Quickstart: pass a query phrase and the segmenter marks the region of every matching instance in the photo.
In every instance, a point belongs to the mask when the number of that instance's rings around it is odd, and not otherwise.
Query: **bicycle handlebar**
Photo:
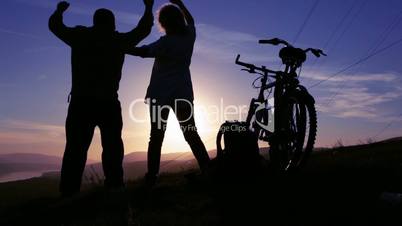
[[[255,69],[256,67],[255,65],[243,62],[240,61],[240,59],[241,55],[239,54],[238,53],[235,63],[238,65],[252,69]]]
[[[310,51],[318,58],[321,56],[328,56],[322,51],[324,50],[318,49],[309,48],[305,50],[304,49],[305,53],[306,53]]]
[[[259,44],[266,44],[277,45],[282,44],[287,46],[281,49],[280,57],[284,63],[284,59],[287,63],[290,60],[293,68],[297,68],[301,66],[301,65],[306,59],[306,53],[311,52],[315,57],[327,56],[323,51],[319,49],[309,48],[305,49],[305,50],[294,47],[286,41],[278,38],[266,40],[259,40]],[[237,55],[235,63],[248,69],[242,69],[251,73],[258,73],[257,71],[261,72],[265,74],[273,74],[277,75],[283,72],[279,71],[275,71],[268,69],[264,66],[258,67],[253,64],[247,63],[240,61],[240,54]],[[294,70],[296,69],[291,69]]]
[[[282,44],[286,46],[290,46],[291,48],[291,45],[286,41],[281,39],[275,38],[274,39],[264,40],[259,40],[259,43],[262,44],[269,44],[277,46],[277,45]]]
[[[247,63],[240,61],[240,54],[238,54],[236,58],[235,64],[248,68],[250,70],[246,70],[250,73],[256,73],[256,71],[259,71],[265,73],[277,74],[281,72],[277,71],[275,71],[265,68],[267,67],[261,66],[263,67],[258,67],[252,64]]]
[[[259,40],[259,43],[262,44],[269,44],[277,46],[277,45],[282,44],[288,47],[294,47],[286,41],[281,39],[275,38],[272,39],[266,40]],[[306,52],[304,53],[311,52],[312,52],[314,56],[318,57],[323,56],[328,56],[320,49],[308,48],[302,51]]]

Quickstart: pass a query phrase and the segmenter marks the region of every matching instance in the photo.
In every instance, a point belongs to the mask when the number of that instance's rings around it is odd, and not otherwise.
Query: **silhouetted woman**
[[[146,98],[150,106],[151,124],[151,132],[148,150],[148,172],[145,177],[148,183],[155,183],[159,172],[162,142],[163,141],[170,109],[174,111],[179,122],[180,126],[185,138],[197,160],[200,167],[201,171],[205,171],[210,160],[206,149],[195,128],[193,101],[193,91],[190,70],[191,59],[196,37],[196,32],[194,24],[194,19],[181,0],[170,0],[171,4],[164,5],[159,11],[159,21],[161,28],[167,33],[154,43],[140,47],[133,48],[128,53],[132,55],[139,56],[146,58],[155,58],[150,84],[147,91]]]

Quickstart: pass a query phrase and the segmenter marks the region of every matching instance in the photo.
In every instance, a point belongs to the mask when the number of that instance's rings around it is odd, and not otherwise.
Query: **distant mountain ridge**
[[[39,171],[46,172],[60,171],[62,162],[62,157],[41,154],[29,153],[12,153],[10,154],[0,154],[0,176],[7,175],[12,173],[21,172]],[[124,160],[125,175],[129,178],[136,178],[145,174],[147,162],[147,152],[133,152],[125,155]],[[168,171],[179,171],[190,166],[182,163],[186,162],[192,162],[191,166],[194,164],[194,157],[192,152],[183,152],[181,153],[170,153],[162,154],[161,159],[161,171],[165,172]],[[103,178],[103,171],[100,161],[88,160],[86,166],[85,175],[89,176],[95,174]],[[210,151],[211,158],[215,157],[215,151]]]
[[[55,156],[42,154],[30,153],[11,153],[9,154],[0,154],[0,164],[24,164],[22,163],[31,164],[46,164],[61,165],[62,161],[62,157]],[[162,153],[161,161],[170,161],[174,160],[183,161],[193,160],[194,158],[192,152],[177,152],[175,153],[165,153],[167,154]],[[124,155],[124,163],[147,161],[147,152],[132,152]],[[87,161],[87,165],[98,163],[101,163],[99,161],[88,159]],[[209,153],[211,157],[215,157],[216,150],[210,150]]]
[[[0,164],[5,163],[9,164],[13,163],[17,163],[44,164],[53,164],[60,165],[62,160],[61,157],[54,156],[41,154],[27,153],[13,153],[9,154],[1,154],[0,157]]]
[[[61,167],[62,157],[41,154],[27,153],[13,153],[11,154],[0,154],[0,176],[14,172],[31,171],[39,170],[44,172],[49,171],[59,171]],[[197,166],[192,152],[179,152],[177,153],[170,153],[162,154],[161,159],[161,171],[165,172],[168,171],[179,171],[192,166]],[[124,160],[125,175],[129,178],[135,178],[144,174],[146,169],[147,152],[132,152],[125,155]],[[397,143],[402,142],[402,137],[396,137],[364,145],[354,145],[346,147],[336,148],[327,150],[337,150],[342,149],[353,150],[363,148],[368,145],[384,144],[391,143]],[[86,173],[90,175],[95,172],[101,176],[103,173],[102,166],[99,161],[88,160],[87,163]],[[264,157],[268,157],[269,148],[261,148],[261,153]],[[210,150],[209,153],[211,159],[216,157],[216,150]]]
[[[16,164],[14,163],[23,164],[40,164],[61,165],[62,161],[62,157],[42,154],[30,153],[11,153],[9,154],[0,154],[0,165],[5,164]],[[195,159],[192,152],[176,152],[174,153],[162,153],[161,160],[162,162],[175,160],[180,161],[186,161]],[[124,155],[124,163],[147,161],[147,152],[132,152]],[[373,143],[385,143],[398,141],[402,141],[402,137],[397,137],[375,142]],[[212,159],[216,156],[216,150],[210,150],[209,154]],[[101,162],[99,161],[87,159],[87,165]],[[270,148],[261,148],[261,153],[267,153]],[[353,146],[361,146],[359,145],[350,145]]]

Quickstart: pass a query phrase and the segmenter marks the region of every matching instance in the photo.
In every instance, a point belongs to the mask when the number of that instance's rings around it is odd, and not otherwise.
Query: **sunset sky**
[[[258,39],[278,37],[285,39],[301,47],[315,47],[324,49],[328,57],[316,60],[312,56],[305,64],[301,76],[303,85],[309,87],[373,53],[402,38],[402,1],[398,0],[238,0],[183,0],[195,16],[197,27],[197,40],[191,68],[195,93],[196,117],[201,136],[210,150],[215,148],[215,136],[220,124],[227,119],[239,119],[235,114],[216,118],[208,109],[212,106],[244,106],[258,92],[250,86],[256,77],[241,71],[233,62],[239,52],[244,61],[279,69],[280,65],[277,57],[278,47],[258,45]],[[0,153],[26,152],[60,155],[64,152],[64,123],[68,106],[67,99],[71,83],[70,67],[70,49],[49,32],[47,22],[58,1],[54,0],[1,0],[0,5],[0,69]],[[319,112],[318,146],[332,146],[340,139],[345,144],[357,144],[373,137],[378,140],[402,135],[402,42],[320,84],[310,89],[316,99]],[[146,104],[140,103],[133,106],[131,114],[145,121],[135,123],[130,117],[130,104],[143,98],[149,81],[153,60],[127,56],[119,93],[123,108],[124,124],[124,138],[126,153],[146,150],[149,131],[149,122]],[[128,31],[134,27],[143,11],[143,0],[70,0],[71,6],[64,16],[67,26],[92,25],[92,14],[98,8],[109,8],[116,13],[118,31]],[[180,152],[189,150],[175,120],[170,120],[162,152]],[[96,133],[89,155],[90,159],[99,159],[100,155],[99,133]],[[142,44],[150,43],[162,35],[155,26],[152,33]],[[155,10],[166,1],[155,0]]]

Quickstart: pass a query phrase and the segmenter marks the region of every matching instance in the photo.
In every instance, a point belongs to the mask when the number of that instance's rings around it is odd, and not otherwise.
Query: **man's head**
[[[96,10],[96,11],[93,18],[93,24],[95,28],[103,31],[107,31],[110,32],[115,31],[116,28],[115,23],[115,17],[112,11],[103,8]]]

